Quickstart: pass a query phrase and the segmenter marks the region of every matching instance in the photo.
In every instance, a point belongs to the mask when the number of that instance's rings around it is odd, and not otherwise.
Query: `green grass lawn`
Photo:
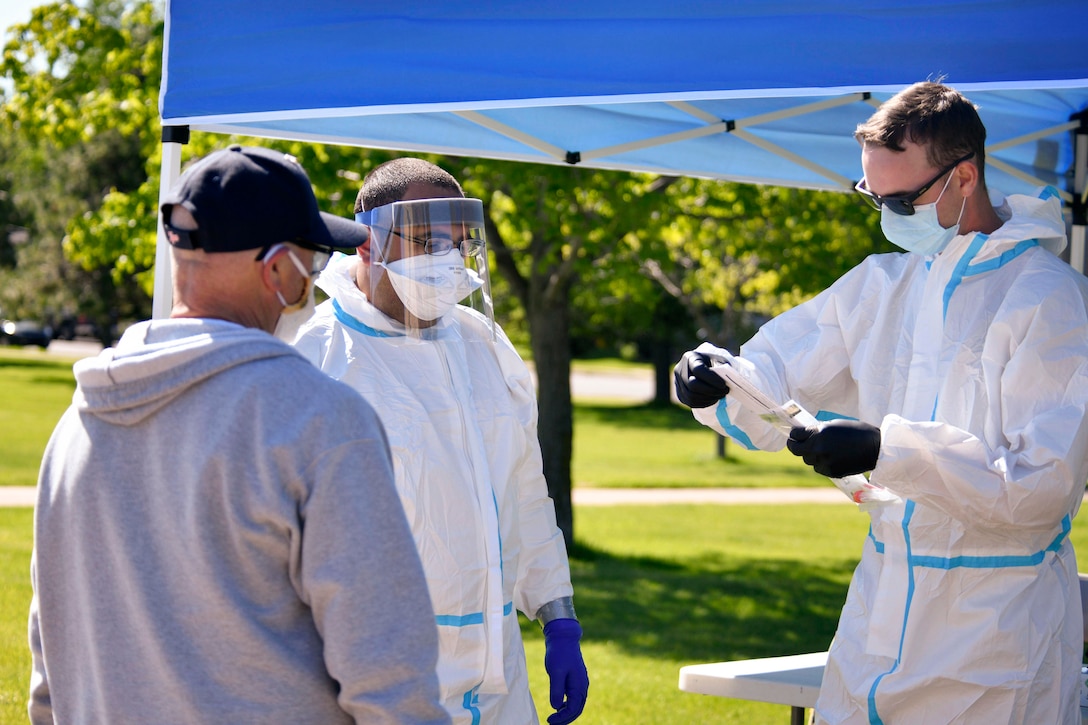
[[[699,724],[774,725],[788,721],[787,707],[682,693],[677,686],[679,668],[687,664],[818,651],[827,648],[869,520],[849,505],[791,505],[771,506],[657,506],[576,507],[578,542],[571,558],[577,608],[585,630],[583,650],[592,681],[588,706],[578,725]],[[24,722],[29,666],[25,617],[31,593],[28,579],[32,510],[0,508],[0,722]],[[547,715],[547,679],[543,669],[543,640],[537,624],[523,622],[533,694],[542,717]],[[1088,560],[1088,529],[1074,525],[1072,537],[1083,562]]]
[[[35,485],[39,466],[45,445],[56,423],[71,401],[75,385],[71,370],[72,361],[56,358],[36,350],[0,349],[0,485]]]
[[[676,405],[585,404],[575,401],[572,469],[575,486],[605,487],[821,487],[830,485],[826,479],[816,474],[799,459],[785,450],[773,453],[748,450],[728,440],[724,459],[717,454],[718,435],[696,421],[689,410]]]
[[[655,723],[740,723],[782,722],[789,716],[783,707],[685,694],[677,689],[678,671],[683,664],[821,650],[827,647],[868,520],[848,505],[792,506],[690,506],[577,508],[579,542],[571,557],[577,608],[585,629],[584,654],[592,681],[589,703],[580,725]],[[25,618],[31,593],[28,578],[32,516],[31,509],[0,509],[0,577],[4,583],[0,603],[0,723],[24,721],[29,668]],[[534,698],[543,717],[547,715],[547,678],[543,668],[543,639],[537,624],[523,621]]]
[[[626,487],[818,487],[830,485],[787,451],[772,453],[748,451],[729,441],[725,459],[717,456],[717,435],[696,422],[688,409],[677,406],[574,401],[574,451],[571,467],[575,486]],[[3,454],[0,458],[0,485],[35,485],[42,452],[52,428],[70,402],[74,388],[70,360],[57,359],[35,350],[0,350],[0,439],[3,443]],[[630,370],[617,361],[590,361],[576,364],[597,370]]]
[[[849,505],[789,505],[769,506],[663,506],[575,507],[576,546],[571,553],[576,605],[585,630],[583,648],[592,683],[587,708],[578,725],[700,724],[771,725],[788,721],[787,707],[682,693],[677,688],[679,667],[688,664],[819,651],[828,646],[869,519]],[[731,443],[725,460],[715,456],[715,436],[679,407],[630,406],[594,402],[575,405],[574,476],[577,486],[829,486],[790,454],[750,453]],[[71,361],[58,361],[35,351],[0,350],[0,484],[34,485],[40,457],[50,431],[72,397]],[[26,619],[31,594],[28,575],[32,533],[31,509],[0,509],[0,723],[25,722],[29,671]],[[538,625],[523,620],[531,684],[542,719],[547,716],[547,678],[543,668],[543,640]],[[1088,561],[1088,531],[1075,522],[1071,537],[1083,563]]]
[[[29,682],[30,655],[28,646],[27,619],[31,594],[29,567],[32,544],[32,509],[28,508],[0,509],[0,723],[27,722],[26,711]]]

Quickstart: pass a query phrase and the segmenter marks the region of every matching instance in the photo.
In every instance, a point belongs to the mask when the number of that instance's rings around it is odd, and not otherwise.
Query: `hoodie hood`
[[[1004,223],[990,235],[981,253],[975,258],[979,261],[996,256],[1025,240],[1036,240],[1040,246],[1058,256],[1067,246],[1066,225],[1062,212],[1060,196],[1052,186],[1042,187],[1035,195],[992,196],[991,200],[999,217]],[[975,235],[966,235],[963,239],[973,239]]]
[[[115,347],[103,350],[98,356],[78,361],[73,368],[77,384],[72,404],[82,413],[93,415],[111,424],[134,425],[158,411],[191,387],[224,370],[259,359],[299,355],[290,347],[264,331],[220,320],[200,319],[166,319],[141,322],[128,328]]]

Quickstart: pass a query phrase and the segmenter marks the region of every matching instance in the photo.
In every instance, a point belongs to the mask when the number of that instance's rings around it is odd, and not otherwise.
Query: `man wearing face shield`
[[[336,247],[353,248],[367,240],[366,228],[319,211],[309,180],[294,158],[265,149],[235,146],[212,153],[189,167],[162,203],[163,223],[173,262],[172,316],[130,326],[115,347],[75,365],[75,398],[54,432],[43,458],[36,511],[29,632],[32,657],[30,722],[433,723],[450,722],[438,701],[437,636],[424,575],[396,490],[387,442],[376,414],[354,391],[322,374],[272,333],[284,310],[307,298],[309,281]]]
[[[870,509],[871,527],[839,621],[815,713],[818,723],[1080,723],[1079,690],[1083,635],[1077,562],[1068,535],[1088,480],[1088,281],[1056,256],[1067,243],[1059,198],[1052,187],[1030,195],[990,196],[984,182],[985,130],[972,103],[948,86],[929,82],[913,85],[888,101],[857,130],[864,176],[856,189],[881,212],[882,230],[907,253],[872,255],[818,296],[771,321],[742,347],[735,368],[773,398],[795,401],[827,423],[791,432],[789,441],[737,403],[704,350],[687,352],[676,367],[677,394],[701,422],[752,446],[775,451],[784,444],[822,474],[835,478],[864,472],[903,500]]]
[[[580,651],[581,628],[574,612],[568,561],[542,471],[534,387],[528,370],[492,316],[481,201],[464,198],[459,183],[441,168],[419,159],[401,158],[379,166],[367,176],[356,203],[357,220],[370,226],[372,238],[353,256],[337,256],[317,282],[330,297],[301,331],[294,345],[324,371],[358,390],[375,407],[389,435],[399,492],[426,572],[440,637],[438,671],[443,701],[455,723],[518,725],[538,722],[529,689],[516,609],[543,624],[547,651],[545,665],[550,678],[551,723],[570,723],[583,711],[589,681]]]

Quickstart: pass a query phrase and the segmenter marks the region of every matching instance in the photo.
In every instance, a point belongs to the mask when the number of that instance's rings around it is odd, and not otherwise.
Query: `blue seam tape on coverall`
[[[1058,552],[1071,530],[1071,520],[1068,514],[1062,520],[1062,530],[1045,549],[1026,555],[992,556],[958,556],[954,557],[914,556],[912,552],[909,525],[915,506],[914,501],[908,500],[902,526],[905,535],[909,578],[899,654],[891,669],[876,678],[870,690],[868,701],[869,705],[869,718],[871,725],[884,725],[877,711],[875,700],[876,689],[884,676],[892,673],[898,668],[914,589],[914,568],[919,567],[943,569],[966,568],[1007,568],[1035,566],[1043,562],[1047,552]],[[879,553],[884,553],[884,544],[874,537],[870,526],[869,537]]]
[[[871,725],[884,725],[877,711],[875,699],[876,691],[882,679],[887,675],[895,672],[901,661],[903,642],[905,638],[905,632],[914,591],[914,572],[913,567],[908,565],[908,584],[904,615],[900,638],[899,649],[896,659],[890,670],[876,677],[870,689],[868,697],[869,719]],[[909,524],[915,509],[915,503],[908,499],[906,503],[904,517],[901,525],[904,533],[908,564],[912,558],[912,554]]]
[[[368,336],[385,338],[398,336],[393,334],[388,333],[377,330],[363,323],[344,311],[335,299],[331,299],[336,317],[342,324],[356,331]]]
[[[484,620],[482,611],[465,615],[436,615],[435,619],[437,625],[458,627],[482,624]],[[503,608],[503,616],[509,616],[513,610],[512,602],[505,604]]]
[[[716,418],[728,436],[745,447],[749,450],[758,450],[746,433],[732,423],[728,414],[727,405],[723,399],[718,405],[716,411]],[[819,421],[824,421],[840,419],[851,420],[857,419],[829,411],[820,410],[813,416]]]
[[[475,688],[464,694],[463,703],[463,707],[471,713],[472,717],[471,725],[479,725],[481,716],[479,709],[475,706],[477,701],[477,696],[475,694]]]
[[[946,557],[912,556],[909,523],[914,510],[915,502],[908,500],[903,526],[907,550],[908,568],[908,590],[900,646],[900,657],[914,588],[914,566],[945,569],[960,568],[1001,568],[1038,565],[1044,558],[1047,551],[1058,551],[1070,528],[1070,520],[1067,515],[1062,522],[1062,531],[1046,549],[1030,555],[977,557],[973,556]],[[975,265],[970,264],[990,236],[979,233],[957,264],[943,294],[942,318],[946,319],[951,297],[962,282],[964,278],[998,269],[1038,244],[1036,239],[1024,240],[998,257]],[[890,674],[898,668],[899,660],[898,656],[891,669],[875,679],[869,694],[869,717],[871,725],[884,725],[876,709],[875,697],[876,689],[885,675]],[[869,535],[877,552],[884,553],[884,545],[874,537],[870,526]],[[1054,190],[1048,188],[1039,196],[1044,199],[1055,194]],[[935,420],[939,398],[935,401],[930,420]]]
[[[758,450],[746,433],[739,428],[732,424],[729,417],[726,403],[724,399],[718,404],[716,411],[716,416],[719,423],[725,431],[728,436],[747,448],[749,450]]]

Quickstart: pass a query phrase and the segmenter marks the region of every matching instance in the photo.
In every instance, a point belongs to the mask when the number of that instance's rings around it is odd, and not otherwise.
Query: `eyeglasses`
[[[281,249],[287,249],[289,255],[293,263],[302,275],[306,275],[307,272],[304,266],[291,249],[284,243],[277,243],[261,250],[254,261],[260,261],[268,259],[275,255]],[[327,265],[331,257],[331,253],[325,250],[311,249],[313,253],[310,270],[308,274],[311,277],[317,276]],[[309,249],[306,245],[299,245]]]
[[[878,210],[885,205],[895,214],[906,216],[914,215],[915,211],[913,203],[943,177],[961,163],[970,159],[974,156],[973,151],[941,170],[938,174],[916,191],[908,194],[884,196],[876,194],[867,188],[864,177],[854,186],[855,190],[874,208]]]
[[[439,256],[447,253],[456,247],[462,256],[466,258],[477,254],[484,247],[484,240],[469,238],[456,242],[448,237],[434,237],[423,239],[410,236],[393,229],[394,234],[414,243],[422,245],[426,254]]]

